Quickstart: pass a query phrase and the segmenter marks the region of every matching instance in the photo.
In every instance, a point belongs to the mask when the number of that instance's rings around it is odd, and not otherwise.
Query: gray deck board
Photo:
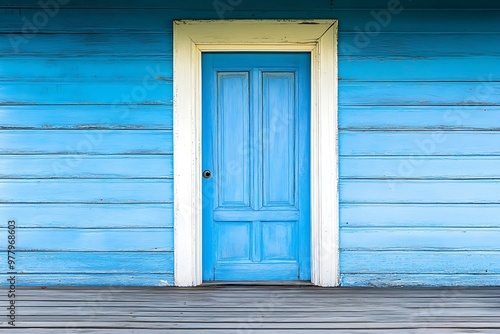
[[[314,287],[286,286],[211,286],[191,289],[179,288],[107,288],[18,288],[16,296],[16,328],[7,326],[5,314],[0,318],[0,333],[7,333],[60,334],[73,333],[78,334],[155,333],[257,333],[261,334],[274,333],[352,333],[356,334],[373,333],[413,333],[417,334],[436,333],[500,333],[500,288],[396,289],[354,289],[350,288],[328,289]],[[0,305],[7,305],[6,290],[0,294]]]

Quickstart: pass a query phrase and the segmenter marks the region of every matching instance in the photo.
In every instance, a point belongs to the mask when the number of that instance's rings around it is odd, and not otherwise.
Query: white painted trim
[[[337,22],[333,20],[220,20],[216,21],[174,21],[174,234],[175,286],[195,286],[202,283],[202,239],[201,226],[202,222],[201,183],[201,53],[212,51],[300,51],[311,52],[312,57],[311,90],[311,210],[311,265],[312,283],[321,286],[336,286],[340,285],[339,262],[338,182],[337,69]]]

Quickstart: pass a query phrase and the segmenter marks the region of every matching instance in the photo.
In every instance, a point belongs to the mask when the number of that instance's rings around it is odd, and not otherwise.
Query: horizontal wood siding
[[[360,23],[358,33],[341,29],[339,40],[339,100],[340,184],[341,266],[342,284],[346,286],[401,286],[500,285],[496,263],[500,252],[498,242],[500,207],[500,170],[497,165],[500,157],[500,114],[499,34],[495,32],[493,17],[500,18],[498,9],[489,10],[489,15],[482,12],[480,3],[472,10],[442,4],[440,10],[428,10],[424,19],[421,9],[405,9],[384,28],[375,17],[371,22]],[[426,1],[400,2],[409,7],[414,5],[431,6]],[[377,25],[382,31],[369,33],[367,27]],[[459,26],[458,17],[464,18]]]
[[[38,0],[0,0],[0,52],[2,56],[0,75],[0,211],[4,227],[0,228],[0,247],[6,249],[6,220],[15,218],[18,223],[20,285],[173,285],[173,227],[172,48],[172,19],[338,18],[339,22],[339,96],[341,268],[343,286],[396,285],[499,285],[498,244],[500,225],[500,131],[500,24],[500,3],[484,0],[433,1],[429,0],[390,2],[382,0],[241,1],[221,1],[227,6],[217,7],[213,1],[115,0],[89,1],[73,0],[50,11],[43,11]],[[398,9],[388,13],[388,3],[396,3]]]
[[[21,9],[27,2],[17,4],[0,1],[2,66],[0,70],[0,211],[2,220],[15,219],[17,223],[17,264],[19,285],[173,285],[173,244],[172,33],[171,11],[109,9],[111,3],[100,9],[85,9],[63,4],[44,26],[26,35],[23,18],[30,20],[42,10],[37,2],[32,2],[30,9]],[[7,228],[0,228],[0,248],[6,250]],[[4,263],[2,271],[7,271]]]

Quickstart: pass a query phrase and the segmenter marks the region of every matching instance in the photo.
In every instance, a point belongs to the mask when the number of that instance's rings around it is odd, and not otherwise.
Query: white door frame
[[[202,210],[201,163],[202,159],[201,130],[201,52],[248,51],[311,52],[311,271],[312,283],[319,286],[338,286],[340,282],[339,266],[338,177],[338,127],[337,118],[338,104],[337,81],[337,20],[179,20],[174,22],[174,129],[174,236],[175,286],[194,286],[202,284]]]

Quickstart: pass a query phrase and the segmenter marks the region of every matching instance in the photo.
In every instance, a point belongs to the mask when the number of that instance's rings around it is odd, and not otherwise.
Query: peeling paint
[[[170,286],[169,282],[166,280],[160,280],[160,282],[158,286]]]

